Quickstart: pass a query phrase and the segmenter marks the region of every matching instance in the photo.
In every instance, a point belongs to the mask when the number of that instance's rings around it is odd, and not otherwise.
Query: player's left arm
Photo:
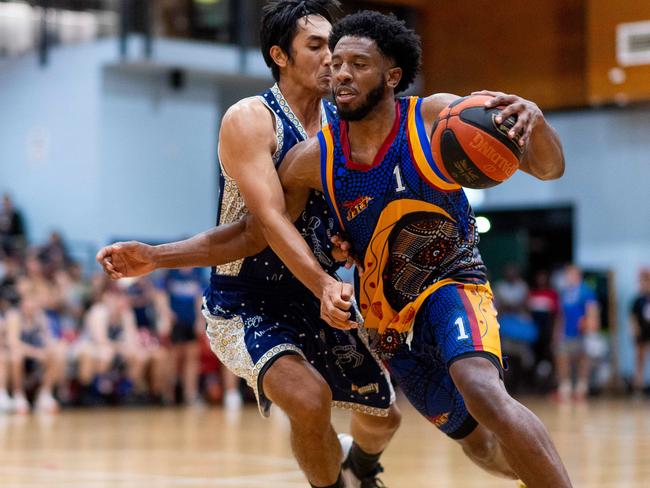
[[[496,120],[497,124],[514,114],[517,118],[517,122],[509,132],[508,137],[518,142],[523,149],[523,155],[520,163],[519,169],[541,180],[550,180],[559,178],[564,174],[565,162],[561,142],[556,132],[547,122],[542,112],[534,102],[515,95],[498,92],[484,90],[472,93],[472,95],[486,95],[495,97],[486,103],[487,108],[505,106]]]
[[[557,179],[563,175],[565,166],[563,151],[558,135],[545,119],[543,113],[535,103],[515,95],[510,95],[499,92],[485,90],[472,93],[472,95],[485,95],[494,97],[486,104],[486,108],[504,107],[497,122],[504,120],[511,115],[517,116],[517,122],[508,135],[512,140],[516,140],[523,149],[523,155],[520,163],[519,169],[541,180]],[[446,93],[439,93],[427,97],[422,104],[422,112],[425,123],[425,127],[429,133],[434,122],[440,111],[459,97],[455,95]]]

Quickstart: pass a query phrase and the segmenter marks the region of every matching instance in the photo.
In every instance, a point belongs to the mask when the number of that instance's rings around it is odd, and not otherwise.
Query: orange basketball
[[[509,138],[507,134],[516,122],[516,116],[511,116],[499,124],[494,120],[503,107],[487,108],[483,104],[492,97],[480,95],[460,98],[441,111],[435,123],[431,143],[434,160],[445,175],[463,187],[478,189],[493,187],[511,177],[518,168],[522,155],[522,150],[518,143]]]

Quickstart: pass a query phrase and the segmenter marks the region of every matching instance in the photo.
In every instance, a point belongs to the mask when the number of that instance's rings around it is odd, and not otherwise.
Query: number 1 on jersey
[[[458,317],[455,322],[455,325],[458,326],[459,330],[459,335],[457,339],[460,340],[469,339],[469,337],[466,332],[465,329],[464,323],[462,319],[462,317]]]
[[[396,188],[396,192],[401,192],[405,190],[407,188],[403,185],[402,178],[399,166],[395,166],[394,170],[394,174],[396,179],[397,186]]]

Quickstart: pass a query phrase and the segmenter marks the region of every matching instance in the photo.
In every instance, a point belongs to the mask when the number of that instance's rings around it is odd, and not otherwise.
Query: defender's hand
[[[355,261],[352,255],[351,251],[351,247],[349,241],[345,240],[338,235],[336,235],[331,238],[331,241],[334,246],[332,250],[332,255],[337,262],[345,263],[344,266],[347,269],[351,268]]]
[[[153,246],[148,245],[137,241],[130,241],[128,242],[118,242],[100,249],[96,256],[96,260],[102,267],[104,271],[110,278],[115,280],[126,277],[135,277],[147,274],[156,269],[153,257]]]
[[[321,318],[331,326],[338,329],[347,330],[357,328],[358,324],[350,319],[351,314],[349,310],[351,309],[352,305],[351,299],[353,294],[353,288],[350,284],[337,281],[333,279],[323,288],[321,299]]]
[[[515,95],[486,90],[475,92],[471,95],[482,95],[495,97],[486,103],[486,108],[492,108],[500,106],[505,106],[499,115],[495,119],[498,124],[512,115],[517,116],[517,122],[508,133],[508,137],[513,140],[518,142],[521,147],[525,147],[534,129],[544,118],[543,113],[535,103]]]

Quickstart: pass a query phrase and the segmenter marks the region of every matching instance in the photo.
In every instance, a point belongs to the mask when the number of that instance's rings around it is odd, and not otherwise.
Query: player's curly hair
[[[421,46],[420,37],[412,30],[406,27],[404,21],[398,20],[393,14],[385,15],[375,11],[366,10],[344,17],[334,25],[329,38],[329,47],[332,52],[342,37],[348,36],[368,38],[374,41],[383,55],[393,60],[398,68],[402,68],[402,77],[395,90],[396,93],[406,90],[412,83],[419,71],[421,64]]]
[[[275,45],[279,46],[291,60],[292,56],[291,46],[297,30],[299,19],[310,15],[322,16],[331,23],[333,22],[333,11],[340,8],[340,2],[336,0],[271,0],[263,6],[260,33],[260,47],[267,66],[271,68],[274,79],[279,82],[279,68],[273,60],[270,54],[270,48]]]

